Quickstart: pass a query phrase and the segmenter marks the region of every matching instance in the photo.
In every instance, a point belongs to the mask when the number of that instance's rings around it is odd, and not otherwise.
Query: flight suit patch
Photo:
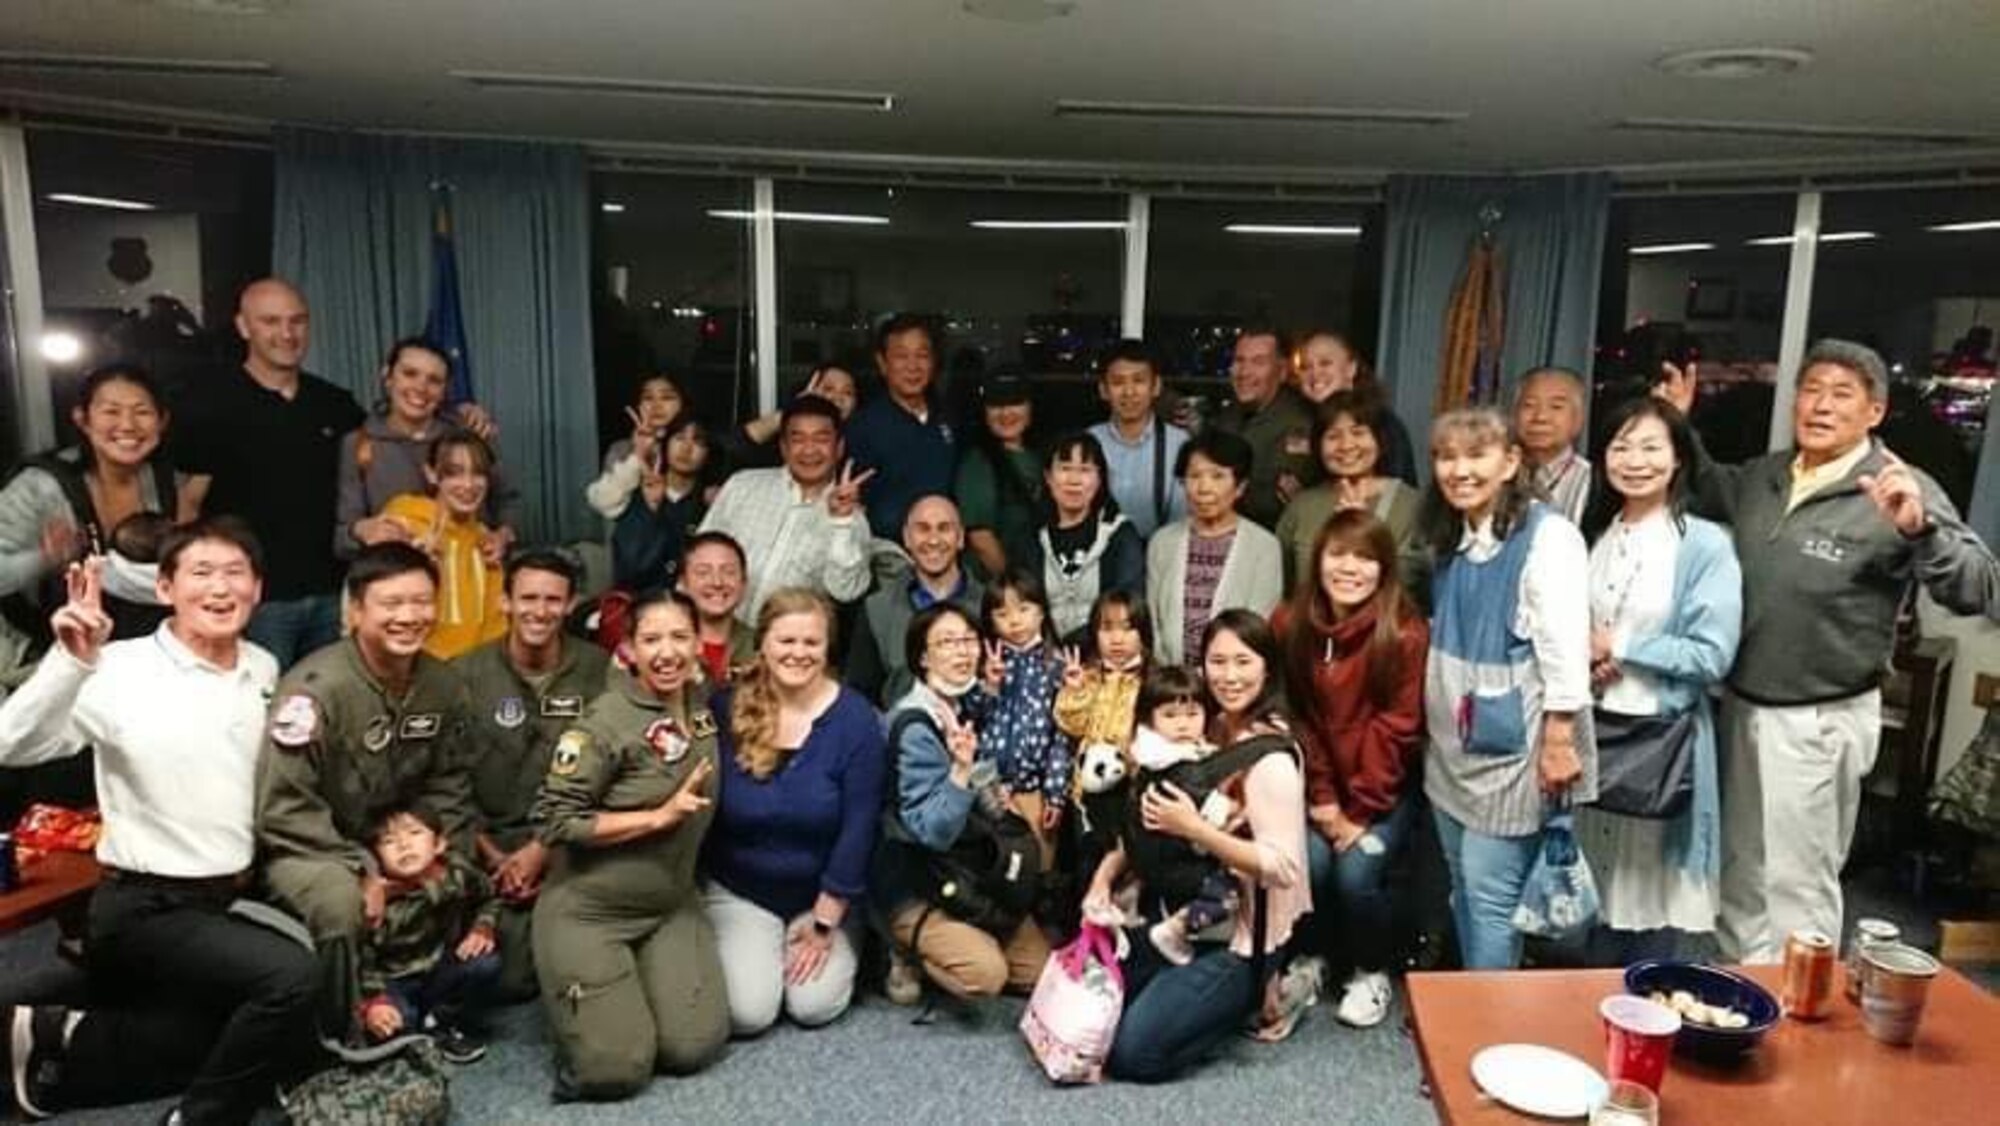
[[[499,726],[506,729],[518,728],[526,721],[527,713],[523,698],[516,696],[510,696],[499,701],[493,714],[494,722]]]
[[[670,718],[661,718],[650,723],[645,730],[644,737],[646,742],[666,764],[676,763],[686,756],[690,745],[687,735],[681,731],[678,724]]]
[[[544,718],[577,718],[582,716],[584,701],[581,695],[546,696],[540,702],[540,715]]]
[[[402,718],[399,730],[399,738],[406,740],[420,740],[434,738],[443,728],[443,717],[441,713],[417,713],[406,715]]]
[[[394,719],[387,715],[377,715],[369,721],[362,738],[364,748],[371,753],[378,753],[389,745],[394,735]]]
[[[310,696],[296,694],[285,697],[276,707],[269,728],[269,736],[276,745],[288,748],[304,747],[317,735],[320,725],[319,711],[315,700]]]
[[[588,747],[589,737],[581,731],[566,731],[559,739],[551,759],[550,774],[565,777],[575,774],[579,768],[583,751]]]
[[[701,710],[694,713],[690,718],[690,722],[693,735],[697,738],[706,738],[716,735],[716,724],[712,713],[706,710]]]

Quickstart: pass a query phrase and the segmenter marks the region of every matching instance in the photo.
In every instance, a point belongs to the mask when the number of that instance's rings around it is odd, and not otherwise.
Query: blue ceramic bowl
[[[1766,989],[1739,974],[1707,965],[1673,961],[1639,961],[1623,972],[1626,992],[1640,996],[1687,991],[1704,1004],[1726,1006],[1748,1017],[1749,1025],[1738,1029],[1722,1029],[1684,1020],[1676,1041],[1676,1051],[1713,1063],[1733,1063],[1757,1046],[1782,1014],[1778,1002]]]

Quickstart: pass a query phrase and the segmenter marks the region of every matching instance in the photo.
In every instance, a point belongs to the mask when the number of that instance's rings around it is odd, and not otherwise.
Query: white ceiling
[[[1309,172],[1316,177],[1398,170],[1533,170],[1570,167],[1741,166],[1774,161],[1938,157],[1936,146],[1640,132],[1612,129],[1618,119],[1641,116],[1954,131],[1991,136],[1965,152],[2000,144],[2000,0],[1373,0],[1078,0],[1073,16],[1029,26],[975,18],[951,0],[9,0],[0,47],[15,50],[270,62],[280,79],[128,77],[56,73],[0,64],[0,103],[201,113],[366,128],[571,138],[602,143],[875,153],[914,158]],[[894,112],[739,106],[581,93],[483,91],[445,73],[457,69],[868,91],[894,94]],[[1091,121],[1055,117],[1056,98],[1237,105],[1308,106],[1465,112],[1465,120],[1439,126]],[[1673,51],[1747,44],[1808,48],[1817,59],[1804,73],[1747,82],[1693,81],[1661,74],[1651,62]],[[272,7],[258,16],[190,13],[201,4]]]

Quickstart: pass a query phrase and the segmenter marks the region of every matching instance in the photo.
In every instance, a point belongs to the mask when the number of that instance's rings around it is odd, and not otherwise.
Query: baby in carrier
[[[1226,832],[1236,832],[1245,821],[1241,769],[1219,779],[1215,773],[1217,747],[1205,739],[1207,712],[1203,685],[1191,671],[1172,666],[1151,672],[1141,690],[1137,708],[1139,723],[1131,751],[1137,770],[1132,793],[1142,795],[1149,786],[1168,784],[1187,794],[1207,821]],[[1144,829],[1136,800],[1125,825],[1123,853],[1141,882],[1141,902],[1166,905],[1169,914],[1148,931],[1150,941],[1167,961],[1183,966],[1193,960],[1196,940],[1227,938],[1234,925],[1239,900],[1238,881],[1232,869],[1188,842]]]

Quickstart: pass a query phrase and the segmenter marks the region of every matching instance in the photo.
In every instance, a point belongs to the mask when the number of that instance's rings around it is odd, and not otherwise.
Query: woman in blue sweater
[[[773,592],[758,615],[756,664],[732,688],[717,695],[712,709],[719,718],[720,786],[716,817],[704,849],[705,904],[716,932],[734,1034],[754,1035],[774,1024],[782,1010],[805,1027],[829,1024],[848,1008],[857,969],[853,938],[862,916],[852,908],[865,891],[882,803],[886,759],[882,727],[872,704],[828,675],[833,609],[817,592],[792,587]]]

